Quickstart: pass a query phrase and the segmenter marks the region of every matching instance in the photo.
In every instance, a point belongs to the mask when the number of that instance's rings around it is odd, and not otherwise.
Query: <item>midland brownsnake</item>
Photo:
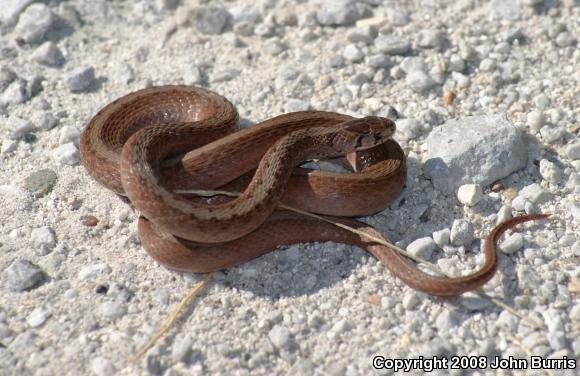
[[[501,233],[519,223],[548,217],[542,214],[516,217],[495,227],[486,240],[485,264],[479,271],[461,278],[434,277],[421,271],[395,250],[369,241],[360,236],[319,220],[276,209],[281,203],[319,214],[338,216],[359,216],[373,214],[383,209],[402,189],[406,176],[405,156],[399,145],[389,137],[394,133],[394,123],[387,119],[375,117],[356,119],[346,115],[320,111],[307,111],[285,114],[237,132],[238,116],[234,106],[224,98],[206,89],[183,86],[161,86],[137,91],[112,102],[95,115],[83,132],[80,146],[81,158],[88,172],[101,183],[121,195],[126,195],[142,215],[139,220],[139,232],[142,244],[152,257],[167,267],[178,271],[207,272],[229,267],[266,253],[279,245],[301,242],[332,241],[362,246],[384,263],[390,271],[412,287],[435,295],[452,296],[478,288],[494,275],[497,264],[495,245]],[[296,168],[305,159],[344,155],[357,172],[339,173]],[[185,196],[176,192],[189,189],[219,190],[242,190],[241,196],[236,198],[219,197],[211,199]],[[384,239],[382,235],[368,225],[351,219],[334,218],[339,222]],[[168,160],[184,154],[183,158],[174,158],[178,162],[166,166]]]

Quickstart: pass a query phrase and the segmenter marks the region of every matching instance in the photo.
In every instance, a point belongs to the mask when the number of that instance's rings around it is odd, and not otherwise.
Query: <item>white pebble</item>
[[[545,115],[541,112],[543,111],[535,110],[534,110],[527,114],[527,123],[531,130],[536,133],[539,132],[545,123],[546,119],[545,120]]]
[[[50,315],[46,310],[40,307],[38,307],[33,310],[26,318],[27,323],[31,328],[35,328],[38,327],[44,323]]]
[[[56,243],[56,238],[54,230],[47,226],[43,226],[45,227],[36,228],[32,230],[31,234],[30,239],[32,246],[36,248],[40,248],[51,249],[55,247]]]
[[[572,160],[576,160],[580,159],[580,142],[579,142],[568,145],[565,152],[567,157]]]
[[[558,184],[562,178],[562,173],[560,169],[553,163],[545,159],[541,159],[539,165],[539,172],[543,179],[548,181],[554,184]]]
[[[414,240],[411,244],[408,245],[406,249],[410,254],[423,259],[429,259],[433,251],[437,245],[431,237],[425,237]]]
[[[410,118],[408,119],[401,119],[396,122],[397,130],[397,134],[403,139],[407,140],[414,139],[418,137],[422,134],[424,130],[420,123],[416,119]]]
[[[441,248],[442,248],[447,245],[449,245],[450,239],[450,229],[446,228],[441,230],[433,232],[432,235],[434,242]]]
[[[482,187],[478,184],[466,184],[459,187],[457,194],[459,201],[464,205],[469,206],[473,206],[479,202],[483,197]]]
[[[18,117],[11,117],[8,122],[11,131],[9,136],[11,140],[16,140],[22,138],[26,134],[32,132],[35,128],[34,124],[28,120],[23,119]]]
[[[60,133],[59,140],[59,144],[62,145],[69,143],[73,143],[76,146],[78,146],[80,137],[80,132],[77,128],[70,126],[65,126],[61,128]]]
[[[512,207],[507,205],[503,205],[500,209],[497,214],[497,218],[496,223],[498,224],[506,221],[511,218],[512,218]]]
[[[499,246],[500,250],[506,254],[510,254],[515,252],[523,248],[524,244],[524,236],[519,233],[515,233],[505,239]]]
[[[61,164],[70,165],[74,165],[78,164],[80,160],[79,156],[79,152],[74,143],[70,142],[62,145],[53,150],[52,155],[54,160]]]
[[[273,345],[277,348],[289,348],[292,343],[291,334],[287,328],[279,325],[276,325],[269,331],[268,336]]]

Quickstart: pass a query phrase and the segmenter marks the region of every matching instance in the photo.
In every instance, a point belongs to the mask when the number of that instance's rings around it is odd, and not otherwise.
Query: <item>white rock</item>
[[[11,117],[8,122],[9,126],[11,130],[10,135],[9,134],[10,139],[15,140],[22,138],[26,134],[31,132],[35,130],[34,124],[28,120],[23,119],[18,117]]]
[[[49,312],[44,309],[40,307],[38,307],[33,310],[26,318],[27,323],[31,328],[35,328],[38,327],[44,323],[50,315]]]
[[[558,184],[562,178],[562,173],[560,169],[553,163],[545,159],[541,159],[539,164],[539,168],[540,174],[544,180],[546,180],[554,184]]]
[[[407,74],[406,81],[407,85],[414,91],[420,93],[428,90],[436,84],[434,80],[426,73],[420,70],[413,70]]]
[[[32,230],[30,238],[31,244],[33,247],[38,248],[53,249],[56,244],[56,236],[54,230],[47,226],[43,226],[45,227],[36,228]]]
[[[464,205],[469,206],[473,206],[477,204],[483,197],[482,187],[478,184],[466,184],[459,187],[457,194],[458,200]]]
[[[566,147],[566,151],[565,152],[567,157],[572,160],[576,160],[580,159],[580,142],[576,142],[571,144]]]
[[[434,242],[441,248],[442,248],[450,243],[450,228],[446,228],[441,230],[433,232],[432,235]]]
[[[84,281],[90,281],[94,280],[98,276],[106,274],[109,274],[112,270],[107,264],[103,263],[94,264],[82,267],[77,276],[78,279]]]
[[[496,223],[498,224],[504,222],[509,219],[512,218],[512,207],[508,205],[503,205],[498,212],[497,215]]]
[[[549,191],[547,191],[542,188],[536,183],[529,184],[531,185],[526,186],[517,194],[531,203],[536,205],[541,204],[551,199],[552,195]]]
[[[285,326],[276,325],[269,331],[268,336],[273,345],[277,348],[288,348],[292,345],[292,340],[290,332]]]
[[[407,246],[406,251],[415,256],[426,260],[430,258],[433,251],[437,245],[434,240],[430,237],[424,237],[415,240]]]
[[[60,131],[59,142],[60,146],[68,143],[72,143],[76,146],[78,146],[80,137],[80,132],[77,128],[70,126],[63,126]]]
[[[536,133],[539,132],[545,123],[545,116],[542,111],[536,110],[534,110],[527,114],[527,123],[531,130]]]
[[[524,244],[524,238],[522,234],[519,233],[515,233],[505,239],[499,246],[500,250],[506,254],[510,254],[515,252],[523,248]]]
[[[5,154],[7,154],[12,152],[16,149],[18,145],[18,141],[14,140],[6,140],[2,142],[2,145],[0,149],[0,153]]]
[[[52,156],[54,160],[61,164],[70,165],[77,165],[80,161],[79,151],[78,150],[74,143],[70,142],[62,145],[53,150]]]

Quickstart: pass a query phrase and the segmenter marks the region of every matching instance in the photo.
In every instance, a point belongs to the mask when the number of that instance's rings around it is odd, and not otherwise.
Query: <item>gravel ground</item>
[[[373,356],[402,359],[482,355],[490,364],[496,357],[528,360],[531,354],[547,359],[565,359],[535,374],[575,374],[573,362],[580,358],[580,139],[580,21],[580,4],[574,0],[452,1],[248,0],[226,1],[148,0],[136,1],[0,0],[0,375],[109,375],[286,374],[351,375],[372,373]],[[140,247],[136,231],[136,214],[113,194],[91,180],[79,162],[78,143],[81,130],[98,109],[119,96],[147,86],[175,83],[206,86],[234,102],[246,126],[284,112],[312,109],[335,111],[360,116],[375,114],[397,119],[397,137],[409,159],[407,187],[386,210],[368,220],[401,246],[455,275],[470,273],[483,263],[480,240],[497,223],[519,213],[553,212],[553,220],[523,225],[502,243],[499,273],[484,289],[524,315],[544,324],[540,329],[473,293],[454,299],[437,299],[406,287],[360,248],[331,244],[297,244],[217,274],[178,324],[135,365],[127,360],[155,332],[186,293],[202,276],[173,273],[156,264]],[[531,369],[494,369],[441,369],[435,374],[528,374]],[[374,372],[391,375],[393,368]]]

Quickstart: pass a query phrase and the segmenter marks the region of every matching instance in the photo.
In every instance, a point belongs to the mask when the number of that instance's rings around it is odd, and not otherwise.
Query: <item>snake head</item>
[[[348,134],[350,146],[351,146],[353,151],[359,151],[369,149],[385,142],[392,138],[396,129],[395,123],[389,119],[375,116],[370,116],[362,118],[348,121],[344,124],[343,130]]]

